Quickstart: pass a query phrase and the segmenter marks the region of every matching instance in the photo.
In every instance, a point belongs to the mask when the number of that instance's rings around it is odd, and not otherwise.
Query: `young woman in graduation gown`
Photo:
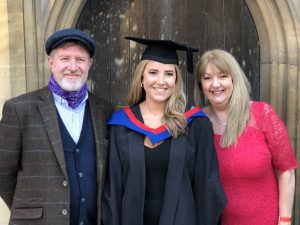
[[[212,125],[204,113],[197,106],[184,114],[186,100],[183,91],[183,83],[181,74],[178,68],[177,50],[188,50],[185,46],[169,41],[152,40],[129,37],[127,38],[148,46],[144,52],[134,75],[128,99],[128,106],[116,112],[109,121],[111,131],[108,164],[108,172],[102,202],[102,221],[104,225],[216,225],[226,201],[219,179],[218,166],[214,144]]]

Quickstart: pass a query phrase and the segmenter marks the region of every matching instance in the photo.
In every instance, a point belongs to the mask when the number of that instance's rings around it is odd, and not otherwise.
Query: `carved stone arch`
[[[51,9],[44,34],[43,45],[49,36],[50,35],[57,30],[70,27],[75,27],[81,12],[86,3],[86,0],[76,1],[68,0],[70,1],[65,1],[55,0]],[[44,53],[43,62],[44,67],[43,72],[44,77],[49,77],[48,69],[47,64],[47,57]],[[48,81],[48,79],[44,79],[44,86]]]
[[[255,22],[259,38],[261,55],[260,64],[260,85],[261,100],[269,102],[277,111],[286,124],[295,150],[298,161],[300,161],[300,56],[300,0],[245,0]],[[7,97],[14,97],[22,93],[32,91],[44,86],[48,82],[49,72],[47,66],[47,59],[44,49],[44,44],[47,37],[56,30],[67,27],[75,27],[79,16],[87,0],[34,0],[30,1],[25,0],[21,1],[1,1],[5,7],[7,3],[7,11],[5,11],[3,17],[7,17],[7,34],[9,41],[5,47],[7,48],[7,61],[5,65],[9,70],[6,80],[8,88],[3,91],[11,93],[6,93],[0,92]],[[300,192],[296,189],[296,198],[294,214],[294,224],[299,224],[300,216]],[[297,177],[297,182],[296,186],[300,188],[300,175],[298,170]]]
[[[295,0],[281,1],[267,0],[263,1],[257,0],[245,0],[255,22],[259,38],[261,55],[260,64],[260,86],[261,100],[270,102],[287,125],[293,146],[297,154],[300,150],[300,101],[299,103],[300,95],[300,59],[299,55],[300,51],[300,14],[299,10],[300,4]],[[34,9],[32,1],[24,1],[24,15],[26,66],[30,60],[30,53],[32,46],[26,40],[26,36],[37,40],[37,56],[38,66],[37,73],[39,77],[38,85],[28,89],[29,82],[27,82],[27,91],[40,87],[46,84],[48,80],[49,74],[46,62],[47,58],[44,52],[44,43],[47,37],[56,30],[68,27],[74,27],[87,0],[78,1],[72,0],[63,1],[58,0],[48,1],[42,5],[41,1],[35,2],[40,11]],[[28,20],[36,20],[37,16],[43,20],[39,28],[26,25]],[[26,77],[30,76],[30,68],[26,70]],[[36,18],[31,18],[30,15],[35,15]],[[35,62],[32,58],[32,61],[30,65]],[[36,21],[35,24],[41,21]]]
[[[20,10],[23,15],[22,20],[18,20],[17,24],[23,25],[23,29],[14,29],[13,35],[13,39],[24,38],[24,42],[19,42],[24,44],[23,48],[19,47],[20,51],[12,51],[12,58],[17,60],[13,63],[19,65],[24,65],[25,69],[24,73],[16,73],[14,67],[12,67],[12,74],[21,74],[15,79],[15,83],[19,83],[25,86],[25,92],[33,91],[44,86],[48,82],[49,74],[47,63],[47,55],[45,54],[44,45],[48,36],[57,30],[68,27],[74,27],[87,0],[76,1],[78,0],[65,0],[67,1],[55,0],[50,1],[42,0],[37,1],[13,1],[9,1],[10,16],[16,18],[14,11]],[[14,96],[21,94],[19,90],[15,90]],[[16,44],[14,41],[11,46],[12,50]],[[20,58],[20,54],[24,54],[24,58]]]
[[[249,8],[257,28],[260,43],[261,51],[260,68],[261,66],[260,76],[261,78],[260,85],[261,100],[270,102],[284,121],[287,126],[291,140],[298,162],[300,158],[300,55],[300,3],[297,1],[274,1],[268,0],[264,1],[256,0],[244,0]],[[294,217],[294,224],[299,224],[300,218],[300,192],[296,190]],[[296,175],[296,187],[300,187],[300,176],[299,171]]]
[[[244,0],[249,8],[255,22],[259,38],[261,50],[261,57],[260,61],[261,67],[261,86],[260,91],[262,100],[270,102],[276,109],[284,121],[288,121],[289,116],[294,122],[297,103],[297,92],[299,72],[299,34],[297,35],[297,26],[299,31],[299,12],[293,11],[297,6],[293,5],[293,1],[274,1]],[[42,39],[40,42],[43,46],[47,37],[56,30],[68,27],[75,27],[79,16],[87,0],[77,1],[70,0],[66,1],[55,0],[48,4],[46,12],[43,19],[45,22],[44,35],[41,35]],[[44,67],[42,71],[43,77],[48,78],[47,70],[46,56],[43,52],[42,63]],[[39,86],[46,84],[48,79],[43,79],[44,81]],[[31,1],[25,1],[26,4]]]
[[[293,78],[297,78],[297,74],[293,72],[292,68],[299,68],[299,37],[297,38],[296,23],[300,23],[292,16],[291,9],[296,6],[289,5],[288,1],[261,1],[245,0],[248,6],[255,22],[258,33],[261,49],[261,99],[268,101],[276,108],[285,121],[287,112],[284,111],[286,102],[290,105],[295,105],[296,96],[294,93],[294,104],[289,103],[291,95],[291,90],[295,91],[297,87],[297,83]]]
[[[286,124],[291,138],[292,145],[295,151],[298,161],[300,160],[300,55],[300,3],[296,0],[279,1],[269,0],[245,0],[254,20],[257,30],[259,38],[261,55],[260,62],[260,86],[261,100],[269,102],[276,110]],[[77,1],[73,0],[63,1],[57,0],[50,2],[51,6],[48,5],[49,10],[49,14],[42,42],[43,44],[47,37],[56,30],[67,27],[74,27],[87,0]],[[300,192],[296,192],[296,198],[294,214],[295,219],[294,224],[298,224],[300,216]],[[42,63],[44,66],[42,75],[48,78],[49,75],[45,55],[43,52]],[[300,174],[297,173],[297,186],[300,186]],[[44,79],[44,84],[47,83],[48,79]]]
[[[261,99],[270,102],[276,109],[280,116],[286,123],[288,127],[294,147],[296,147],[297,129],[297,112],[299,112],[299,105],[298,101],[299,97],[299,54],[300,50],[299,15],[292,12],[295,7],[292,1],[263,1],[245,0],[248,6],[255,22],[258,33],[261,49],[261,57],[260,61],[261,67],[261,86],[260,91],[261,95]]]

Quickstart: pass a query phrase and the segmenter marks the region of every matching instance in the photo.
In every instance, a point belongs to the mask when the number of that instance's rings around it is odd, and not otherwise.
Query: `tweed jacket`
[[[33,225],[37,224],[42,225],[69,225],[70,192],[63,148],[55,105],[52,94],[47,87],[41,89],[9,100],[4,105],[0,127],[0,195],[11,210],[10,224],[23,225]],[[101,210],[101,195],[103,187],[106,164],[106,160],[108,140],[108,132],[106,128],[106,122],[112,112],[112,107],[104,101],[96,98],[93,94],[89,93],[89,102],[95,139],[97,160],[98,204],[97,214],[98,220],[98,225],[100,225]]]

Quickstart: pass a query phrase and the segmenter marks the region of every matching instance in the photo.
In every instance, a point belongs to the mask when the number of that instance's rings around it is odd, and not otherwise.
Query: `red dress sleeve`
[[[268,147],[272,156],[272,162],[274,169],[281,173],[288,170],[297,168],[298,166],[290,141],[287,130],[283,122],[272,107],[266,103],[262,102],[257,105],[260,105],[260,116],[262,120],[260,121],[260,125],[264,134]]]

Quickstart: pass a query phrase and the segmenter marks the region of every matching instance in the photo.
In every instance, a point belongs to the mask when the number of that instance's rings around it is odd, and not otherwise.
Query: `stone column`
[[[7,5],[7,1],[1,0],[0,3],[0,15],[1,13],[0,22],[0,28],[1,26],[0,35],[0,41],[1,39],[0,46],[0,78],[1,76],[0,88],[1,92],[0,97],[0,108],[2,109],[4,101],[9,98],[11,97],[11,90],[10,92],[11,86],[10,72],[9,57],[9,45],[8,22]]]
[[[1,79],[0,86],[0,108],[2,109],[5,100],[10,98],[11,96],[11,79],[10,75],[9,54],[9,40],[8,20],[7,5],[7,1],[5,0],[1,0],[0,3],[0,28],[1,26],[0,35],[0,75]],[[4,225],[8,224],[9,211],[5,204],[4,204],[2,199],[0,197],[0,225]]]

